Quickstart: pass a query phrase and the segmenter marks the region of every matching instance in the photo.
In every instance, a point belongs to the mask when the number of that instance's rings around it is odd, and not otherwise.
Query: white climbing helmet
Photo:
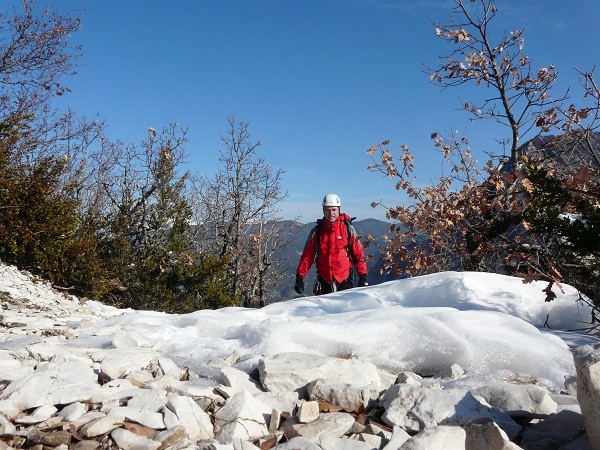
[[[341,207],[341,202],[339,196],[335,194],[327,194],[323,199],[322,205],[323,207],[327,207],[334,206]]]

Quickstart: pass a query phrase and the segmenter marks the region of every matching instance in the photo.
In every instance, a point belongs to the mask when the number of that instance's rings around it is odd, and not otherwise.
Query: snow
[[[546,303],[543,282],[523,283],[522,279],[488,273],[460,272],[443,272],[315,297],[300,297],[254,309],[235,307],[181,314],[113,308],[91,300],[85,302],[85,311],[74,302],[66,309],[72,317],[72,326],[80,328],[77,338],[67,341],[69,348],[109,349],[116,333],[122,330],[138,335],[178,364],[209,378],[218,372],[210,362],[224,360],[234,352],[244,355],[236,367],[253,370],[262,356],[286,352],[298,352],[368,361],[392,373],[408,370],[427,375],[434,375],[457,362],[467,373],[460,381],[474,386],[493,380],[525,374],[557,392],[564,388],[564,380],[575,375],[571,348],[586,343],[599,342],[597,338],[572,330],[582,328],[591,321],[591,307],[578,300],[578,292],[570,286],[554,287],[558,298]],[[0,292],[7,292],[15,298],[26,298],[48,309],[69,301],[46,286],[28,283],[20,272],[4,267],[0,275]]]

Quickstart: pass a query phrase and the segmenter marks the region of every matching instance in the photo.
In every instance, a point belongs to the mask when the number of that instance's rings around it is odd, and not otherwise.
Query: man
[[[352,272],[355,267],[359,278],[358,287],[367,286],[367,268],[362,246],[351,223],[351,218],[346,214],[340,212],[341,203],[339,197],[335,194],[326,194],[322,203],[324,218],[318,220],[316,225],[311,231],[304,247],[296,273],[295,291],[300,294],[304,294],[304,280],[314,261],[317,272],[317,282],[313,293],[317,295],[352,288]]]

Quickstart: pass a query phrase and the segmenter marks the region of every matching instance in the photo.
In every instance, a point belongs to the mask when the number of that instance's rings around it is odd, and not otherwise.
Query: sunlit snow
[[[408,369],[423,375],[434,375],[456,362],[466,371],[461,383],[481,384],[486,381],[524,374],[555,390],[563,389],[565,379],[576,375],[569,347],[596,340],[582,332],[569,331],[584,328],[591,320],[591,308],[578,300],[577,292],[568,285],[556,290],[557,299],[545,303],[544,282],[525,284],[518,278],[486,273],[443,272],[315,297],[301,297],[269,305],[261,309],[225,308],[216,311],[205,310],[179,315],[148,311],[118,310],[90,300],[86,304],[105,317],[87,330],[81,330],[78,338],[67,342],[71,347],[109,349],[115,333],[121,330],[137,333],[175,362],[209,378],[218,374],[214,361],[226,358],[234,352],[243,355],[236,366],[253,370],[262,356],[286,352],[301,352],[369,361],[393,373]]]

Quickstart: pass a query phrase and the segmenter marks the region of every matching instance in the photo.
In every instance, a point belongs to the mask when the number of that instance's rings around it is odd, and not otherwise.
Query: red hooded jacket
[[[341,213],[337,221],[332,223],[322,218],[321,233],[317,233],[318,225],[313,228],[305,244],[296,273],[304,279],[315,261],[318,275],[327,283],[331,283],[335,279],[339,284],[348,278],[353,264],[351,258],[353,258],[357,274],[361,276],[367,276],[367,268],[362,245],[354,233],[348,236],[348,228],[344,222],[352,220],[347,214]],[[348,247],[352,249],[352,254],[348,255]],[[320,246],[316,241],[319,234]],[[319,247],[319,250],[316,262],[315,256]],[[348,239],[351,244],[348,246]]]

